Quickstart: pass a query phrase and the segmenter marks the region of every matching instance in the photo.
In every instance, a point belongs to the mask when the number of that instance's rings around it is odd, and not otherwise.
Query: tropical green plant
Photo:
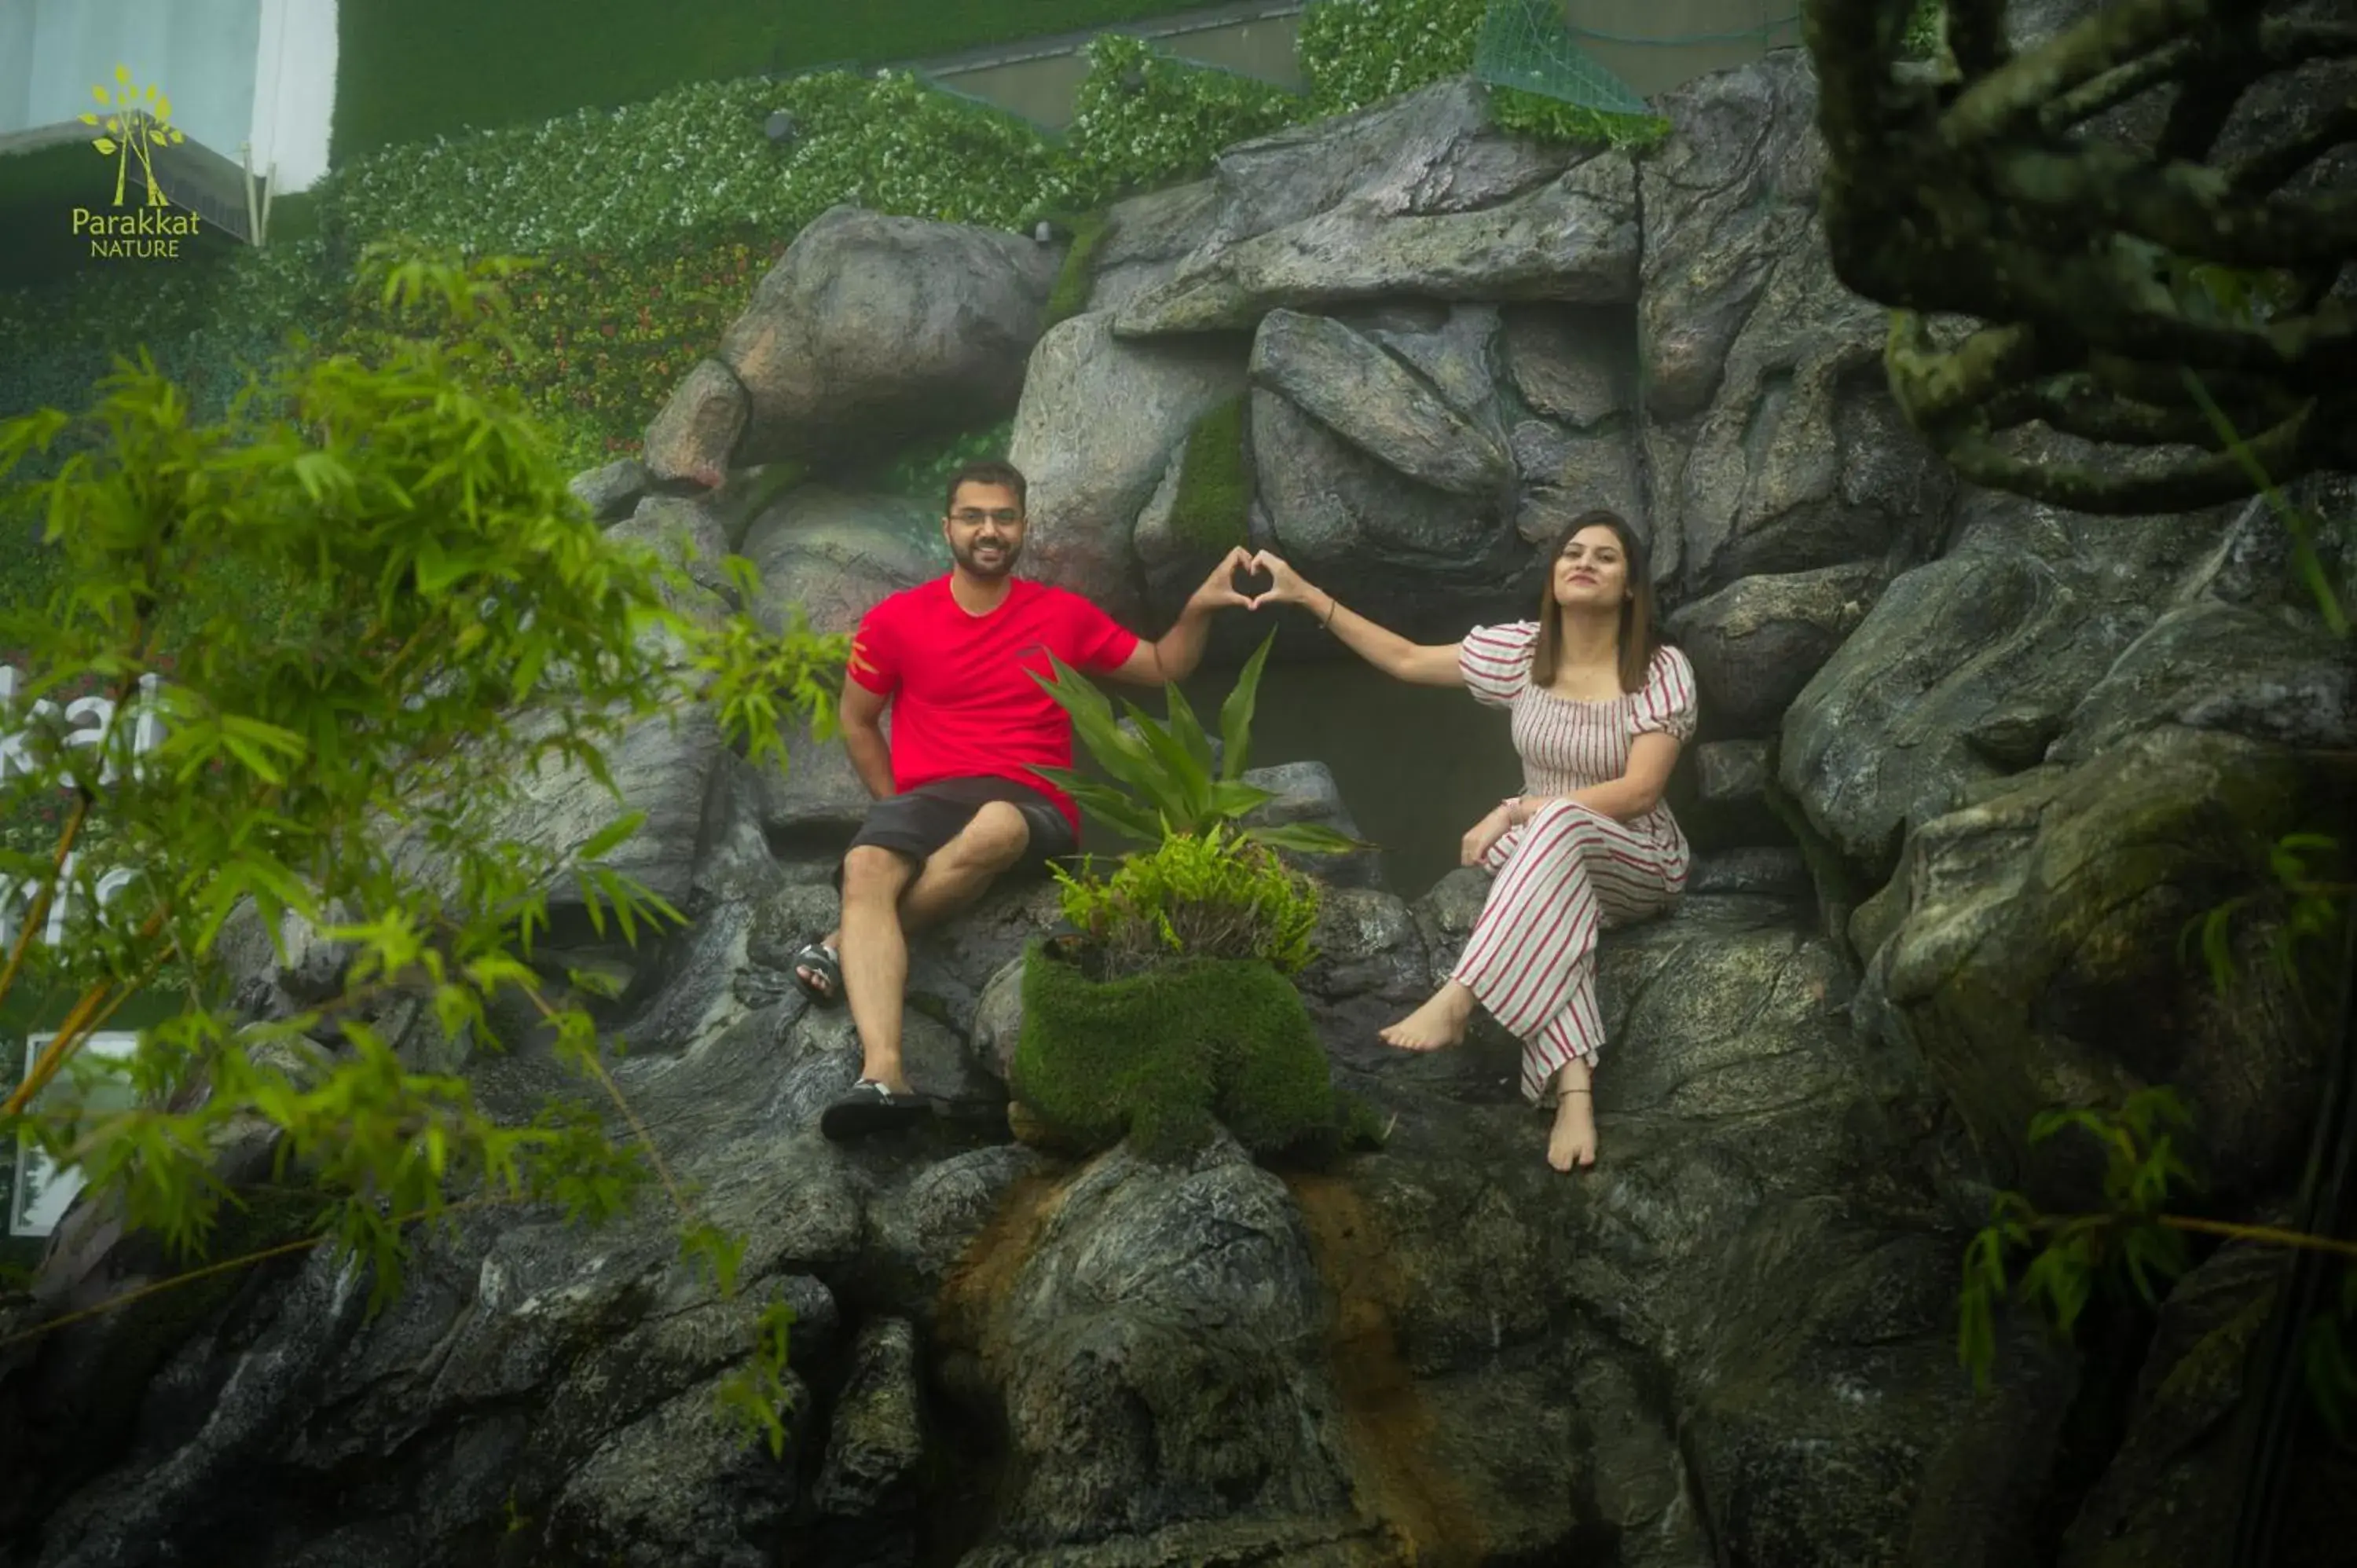
[[[1167,685],[1168,724],[1158,723],[1125,698],[1121,706],[1134,728],[1125,729],[1106,699],[1085,678],[1051,656],[1053,678],[1033,677],[1071,717],[1075,736],[1114,781],[1101,784],[1070,769],[1039,768],[1040,773],[1067,790],[1082,809],[1125,837],[1152,845],[1169,836],[1204,836],[1216,828],[1229,829],[1231,846],[1252,844],[1310,854],[1341,854],[1366,846],[1322,824],[1237,825],[1275,797],[1268,790],[1244,782],[1258,682],[1274,642],[1273,632],[1249,659],[1221,710],[1222,746],[1218,757],[1178,685]]]
[[[1232,830],[1218,823],[1200,835],[1170,835],[1152,849],[1124,855],[1110,876],[1097,876],[1092,856],[1077,875],[1055,866],[1065,920],[1087,936],[1104,979],[1143,972],[1166,960],[1183,957],[1265,961],[1285,975],[1299,972],[1314,956],[1310,942],[1322,902],[1316,883],[1286,865],[1265,843],[1234,843]]]
[[[0,1143],[26,1134],[128,1222],[203,1265],[174,1279],[195,1280],[324,1243],[369,1267],[379,1305],[397,1290],[419,1232],[486,1204],[545,1202],[585,1222],[614,1218],[658,1189],[677,1213],[683,1252],[733,1294],[744,1244],[705,1221],[614,1082],[587,998],[610,993],[611,981],[585,971],[546,975],[549,890],[571,878],[593,923],[633,941],[680,916],[608,862],[640,823],[628,813],[576,848],[542,845],[521,821],[522,786],[541,765],[576,768],[614,791],[603,752],[627,728],[709,703],[751,757],[782,760],[781,717],[828,725],[843,639],[690,618],[666,607],[686,580],[650,553],[606,536],[570,497],[537,427],[512,395],[484,392],[475,369],[506,345],[512,264],[376,251],[367,260],[378,303],[416,325],[376,340],[374,363],[343,356],[284,362],[211,421],[149,363],[121,365],[82,416],[48,411],[0,424],[0,476],[63,444],[72,452],[30,487],[58,570],[46,604],[0,614],[0,645],[21,650],[32,705],[95,678],[117,716],[70,745],[60,714],[27,707],[23,768],[0,781],[0,818],[62,792],[67,806],[50,843],[0,847],[0,875],[30,894],[0,970],[0,998],[63,997],[63,1017],[0,1108]],[[582,1090],[519,1125],[486,1114],[468,1084],[403,1046],[396,1019],[409,1010],[496,1049],[496,1017],[517,1004],[550,1034]],[[290,916],[349,953],[333,997],[274,1022],[243,1018],[226,1000],[225,933],[249,920],[279,941]],[[132,1109],[43,1095],[59,1079],[97,1074],[91,1034],[173,972],[186,1001],[119,1069]],[[276,1143],[276,1183],[296,1197],[265,1246],[212,1257],[250,1206],[213,1168],[220,1139],[263,1127]],[[780,1445],[780,1315],[770,1310],[726,1404]],[[94,827],[105,822],[104,858],[130,878],[102,902]],[[33,935],[62,898],[66,940],[53,948]],[[256,585],[276,589],[279,613],[253,614]]]

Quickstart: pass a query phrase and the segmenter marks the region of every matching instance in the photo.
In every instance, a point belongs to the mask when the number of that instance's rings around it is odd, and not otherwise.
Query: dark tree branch
[[[1945,40],[1961,74],[1968,81],[1982,79],[2002,67],[2011,56],[2004,27],[2005,0],[1948,0],[1944,7]]]
[[[2211,154],[2218,137],[2249,87],[2267,72],[2257,48],[2255,7],[2245,4],[2233,6],[2233,14],[2217,20],[2196,35],[2201,52],[2201,70],[2187,73],[2179,95],[2171,106],[2155,154],[2162,163],[2201,160]]]
[[[2266,149],[2228,166],[2225,172],[2228,188],[2244,199],[2269,196],[2329,152],[2357,138],[2357,100],[2352,100],[2323,117],[2305,134],[2276,147]]]
[[[2070,28],[2031,54],[2020,56],[1967,86],[1947,111],[1943,128],[1953,145],[1961,147],[1986,142],[2034,124],[2040,111],[2052,100],[2170,41],[2206,18],[2212,0],[2122,0]]]
[[[2047,103],[2040,112],[2040,128],[2050,135],[2058,135],[2079,124],[2178,78],[2199,51],[2194,39],[2179,38],[2126,64],[2117,67]]]
[[[2222,452],[2230,444],[2199,408],[2166,407],[2122,398],[2093,376],[2083,371],[1996,393],[1987,403],[1989,427],[1999,431],[2036,420],[2061,433],[2091,442],[2141,446],[2184,446]],[[2261,428],[2272,429],[2283,421],[2276,420]]]
[[[2357,198],[2330,194],[2306,199],[2238,199],[2220,171],[2184,162],[2157,167],[2127,149],[2103,145],[2061,148],[2015,145],[1993,155],[1989,166],[1993,195],[2089,235],[2103,228],[2125,231],[2189,256],[2239,266],[2283,266],[2321,262],[2357,251]]]
[[[2300,172],[2357,136],[2357,102],[2326,106],[2309,124],[2227,166],[2206,162],[2248,91],[2273,73],[2357,52],[2357,26],[2262,17],[2268,0],[2121,0],[2037,48],[2007,57],[2004,0],[1950,0],[1948,44],[1964,82],[1959,91],[1904,75],[1892,58],[1907,0],[1804,0],[1804,33],[1817,65],[1827,159],[1819,208],[1835,274],[1853,291],[1899,308],[1884,359],[1900,410],[1969,478],[2082,510],[2111,513],[2180,510],[2254,493],[2253,459],[2281,483],[2328,462],[2357,464],[2357,306],[2330,291],[2357,251],[2357,196],[2338,190],[2282,194]],[[2179,90],[2158,145],[2150,150],[2071,134],[2082,122],[2165,85]],[[2093,465],[2042,469],[1996,449],[1993,434],[2032,422],[2095,446]],[[1976,317],[1986,326],[1944,349],[1912,311]],[[2198,381],[2244,440],[2219,433],[2186,385]],[[2103,464],[2140,454],[2144,458],[2106,474]]]
[[[2155,471],[2122,472],[2107,468],[2029,461],[2003,453],[1980,434],[1957,438],[1943,454],[1950,464],[1968,482],[2097,516],[2196,510],[2246,498],[2254,492],[2244,457],[2231,454],[2209,455]],[[2306,414],[2246,445],[2248,454],[2266,473],[2278,474],[2294,467],[2306,429]]]

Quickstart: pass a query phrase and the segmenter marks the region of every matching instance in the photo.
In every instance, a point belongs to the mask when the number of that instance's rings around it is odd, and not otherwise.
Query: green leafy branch
[[[31,896],[0,978],[0,1002],[66,998],[63,1018],[0,1109],[0,1137],[22,1138],[84,1177],[86,1197],[193,1259],[210,1251],[223,1210],[243,1206],[216,1168],[228,1143],[266,1135],[277,1180],[316,1200],[300,1236],[175,1277],[190,1281],[321,1243],[372,1270],[372,1307],[398,1292],[420,1228],[484,1203],[549,1203],[582,1223],[620,1217],[651,1182],[678,1214],[683,1254],[732,1296],[745,1246],[705,1220],[604,1063],[607,1045],[583,1000],[610,990],[576,971],[565,998],[534,963],[551,889],[571,875],[593,927],[635,944],[683,917],[608,862],[641,824],[629,812],[572,849],[538,842],[522,785],[543,767],[576,768],[619,801],[604,751],[630,728],[710,701],[731,744],[783,761],[782,721],[804,711],[824,724],[841,648],[795,622],[770,635],[732,618],[710,627],[668,607],[693,588],[683,570],[602,534],[568,494],[538,430],[511,395],[483,392],[473,373],[503,330],[511,264],[376,250],[367,275],[393,321],[371,363],[346,354],[281,364],[210,424],[149,361],[120,364],[79,421],[51,411],[0,424],[0,478],[77,431],[70,454],[21,492],[38,510],[60,571],[48,603],[0,616],[0,635],[24,649],[31,705],[96,681],[115,715],[97,733],[67,734],[57,712],[27,728],[22,769],[0,784],[0,812],[62,793],[72,800],[51,845],[0,844],[0,875]],[[517,1125],[491,1118],[446,1062],[462,1042],[500,1049],[495,1016],[519,997],[628,1135],[617,1138],[590,1101],[557,1095]],[[326,999],[253,1018],[230,994],[232,945],[264,935],[282,966],[294,931],[334,958]],[[127,1062],[93,1059],[92,1036],[168,973],[184,995],[178,1014],[143,1030]],[[739,1380],[776,1418],[785,1320],[769,1312]],[[50,908],[63,908],[64,941],[35,940]],[[750,567],[729,565],[748,597]]]

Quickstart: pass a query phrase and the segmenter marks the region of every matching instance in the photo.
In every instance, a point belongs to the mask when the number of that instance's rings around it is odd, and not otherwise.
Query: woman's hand
[[[1482,864],[1491,851],[1512,828],[1512,802],[1503,802],[1464,835],[1460,846],[1460,864],[1466,866],[1477,866]]]
[[[1318,614],[1325,611],[1329,602],[1329,596],[1306,582],[1284,560],[1265,549],[1251,556],[1247,570],[1268,574],[1272,586],[1251,598],[1251,607],[1255,609],[1268,604],[1300,606]]]

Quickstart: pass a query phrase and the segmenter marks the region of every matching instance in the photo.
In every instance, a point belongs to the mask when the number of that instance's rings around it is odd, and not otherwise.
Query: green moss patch
[[[1244,450],[1245,398],[1240,394],[1208,412],[1198,420],[1188,440],[1170,521],[1173,535],[1183,543],[1213,556],[1248,542],[1249,471]]]
[[[1333,1088],[1327,1058],[1293,983],[1261,961],[1182,960],[1136,977],[1093,982],[1078,967],[1036,943],[1028,955],[1022,981],[1023,1023],[1013,1066],[1015,1094],[1056,1137],[1087,1148],[1105,1148],[1127,1137],[1148,1158],[1172,1158],[1199,1147],[1212,1135],[1215,1120],[1254,1154],[1327,1152],[1368,1140],[1372,1117]]]
[[[1046,313],[1046,326],[1050,328],[1084,311],[1094,282],[1094,256],[1110,227],[1103,213],[1092,213],[1068,220],[1072,237],[1057,280],[1050,294]]]

